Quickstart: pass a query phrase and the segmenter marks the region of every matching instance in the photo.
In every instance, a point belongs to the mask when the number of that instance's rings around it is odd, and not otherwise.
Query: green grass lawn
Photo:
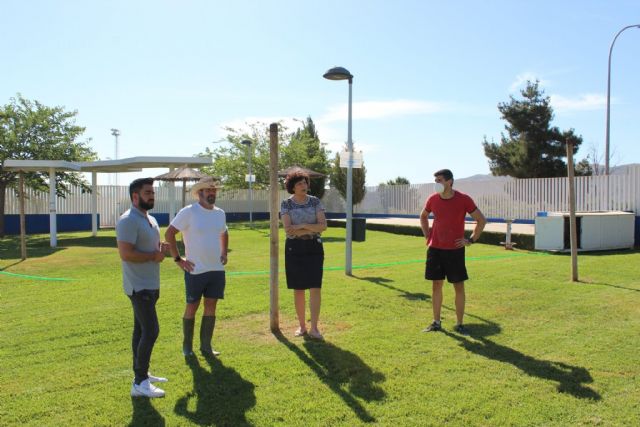
[[[368,231],[366,242],[353,244],[354,277],[344,276],[344,229],[330,228],[324,236],[326,254],[321,327],[327,342],[321,343],[292,337],[296,325],[291,295],[280,272],[280,321],[283,335],[273,335],[269,329],[269,229],[231,225],[226,298],[219,305],[214,345],[223,353],[218,359],[185,361],[181,353],[181,319],[184,306],[182,275],[169,258],[161,266],[161,297],[158,304],[161,330],[152,358],[152,373],[169,377],[165,399],[130,398],[132,309],[122,290],[120,265],[113,231],[101,231],[96,239],[85,233],[59,234],[59,248],[49,249],[48,235],[29,237],[29,259],[19,263],[19,240],[11,237],[0,240],[0,425],[217,425],[296,426],[377,424],[382,425],[640,425],[640,252],[634,251],[579,255],[580,283],[570,283],[570,257],[518,251],[478,244],[468,248],[467,322],[472,336],[454,334],[453,288],[446,286],[443,313],[444,333],[420,333],[431,320],[430,283],[423,279],[425,244],[422,238]]]

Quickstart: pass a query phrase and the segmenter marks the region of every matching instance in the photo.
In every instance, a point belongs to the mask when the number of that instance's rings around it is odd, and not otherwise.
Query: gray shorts
[[[195,275],[185,271],[184,277],[186,296],[186,302],[189,304],[199,302],[202,297],[216,299],[224,299],[224,291],[226,283],[225,276],[225,271],[210,271]]]

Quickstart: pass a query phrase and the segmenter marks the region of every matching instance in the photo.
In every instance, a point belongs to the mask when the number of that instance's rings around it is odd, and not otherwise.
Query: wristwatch
[[[182,260],[181,256],[180,255],[176,255],[178,256],[174,257],[174,262],[178,262]]]

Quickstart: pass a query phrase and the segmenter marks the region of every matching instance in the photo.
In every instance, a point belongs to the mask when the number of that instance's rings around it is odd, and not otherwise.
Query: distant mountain
[[[610,174],[615,175],[620,175],[627,174],[631,171],[629,170],[632,169],[640,167],[640,163],[631,163],[633,164],[628,164],[610,167]],[[604,167],[601,168],[604,170]]]
[[[488,181],[486,180],[493,181],[506,181],[514,179],[514,178],[507,176],[494,176],[490,174],[477,174],[468,177],[462,178],[457,178],[454,180],[458,182],[463,181]]]

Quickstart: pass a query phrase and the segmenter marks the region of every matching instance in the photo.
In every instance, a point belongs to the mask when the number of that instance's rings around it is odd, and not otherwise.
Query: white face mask
[[[435,183],[435,191],[442,194],[444,192],[445,188],[443,184],[439,182]]]

